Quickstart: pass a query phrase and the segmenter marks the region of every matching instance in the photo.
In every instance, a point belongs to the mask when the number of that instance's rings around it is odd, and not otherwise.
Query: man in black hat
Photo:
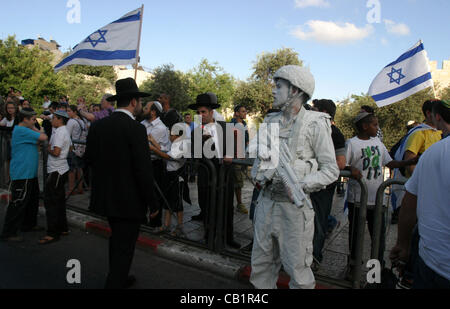
[[[221,107],[217,102],[217,96],[212,93],[206,93],[198,96],[195,104],[190,105],[188,108],[192,110],[196,110],[198,115],[202,117],[202,126],[194,130],[202,130],[202,151],[201,149],[202,158],[211,157],[210,155],[204,153],[203,146],[206,143],[211,143],[215,145],[212,148],[215,152],[214,158],[211,160],[215,166],[218,174],[223,163],[227,168],[231,168],[231,164],[232,158],[225,158],[226,150],[226,122],[216,122],[214,119],[214,110]],[[216,205],[208,205],[208,191],[209,179],[205,169],[199,168],[198,187],[199,205],[202,211],[199,215],[192,218],[194,220],[204,221],[205,225],[205,234],[208,238],[208,210]],[[226,241],[227,245],[236,249],[240,249],[240,244],[234,241],[233,224],[234,211],[233,204],[234,185],[232,177],[227,184],[226,195],[227,206]],[[195,131],[192,135],[193,140],[192,147],[194,154],[198,152],[198,149],[195,149]],[[217,198],[226,198],[220,196],[216,194]],[[219,192],[218,186],[215,191]]]
[[[109,272],[105,288],[110,289],[120,289],[130,287],[136,280],[129,273],[141,224],[146,222],[147,211],[149,206],[153,217],[158,213],[158,206],[153,194],[153,174],[147,136],[145,127],[138,123],[135,118],[142,110],[141,98],[149,96],[149,94],[140,92],[135,81],[130,78],[117,81],[116,86],[117,95],[109,98],[108,101],[117,101],[117,109],[111,116],[93,123],[89,132],[85,157],[87,162],[92,167],[92,191],[90,205],[90,209],[97,214],[107,217],[112,231],[109,243]]]

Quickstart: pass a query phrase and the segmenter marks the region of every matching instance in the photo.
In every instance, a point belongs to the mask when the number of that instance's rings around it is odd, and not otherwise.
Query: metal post
[[[226,224],[224,224],[224,218],[226,221],[226,213],[223,217],[226,207],[224,201],[226,198],[226,186],[225,182],[226,178],[226,169],[224,165],[221,165],[219,170],[218,187],[218,192],[216,208],[217,210],[217,218],[216,231],[215,248],[217,252],[221,252],[225,246],[224,241],[224,226],[226,230]]]
[[[355,260],[356,264],[353,279],[353,289],[361,289],[360,280],[362,272],[362,267],[364,244],[364,238],[366,222],[367,210],[368,194],[368,190],[366,184],[360,179],[358,182],[361,188],[361,195],[359,215],[358,222],[358,232],[356,242],[356,256]]]
[[[381,223],[383,214],[384,200],[384,192],[387,187],[394,185],[404,185],[406,181],[402,180],[398,180],[390,179],[383,183],[379,188],[377,192],[376,201],[375,211],[374,224],[374,233],[372,242],[371,257],[373,259],[378,259],[380,252],[382,225]]]

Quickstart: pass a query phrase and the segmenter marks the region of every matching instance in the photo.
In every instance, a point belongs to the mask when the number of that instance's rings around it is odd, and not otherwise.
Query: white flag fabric
[[[132,64],[136,62],[136,58],[138,46],[140,25],[142,16],[142,9],[140,8],[125,15],[119,19],[98,30],[93,33],[80,43],[73,48],[73,51],[54,68],[56,72],[67,66],[75,64],[95,66],[108,66]]]
[[[378,75],[372,83],[369,90],[369,94],[376,102],[379,107],[386,106],[400,101],[426,88],[434,86],[427,55],[423,44],[420,40],[415,46],[402,55],[395,61],[384,68]]]

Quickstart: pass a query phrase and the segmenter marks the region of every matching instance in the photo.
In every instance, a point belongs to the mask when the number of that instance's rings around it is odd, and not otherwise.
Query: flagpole
[[[139,62],[139,57],[140,49],[141,37],[143,20],[144,12],[144,3],[141,8],[141,14],[140,27],[139,31],[138,44],[136,56],[135,72],[135,76],[134,78],[136,81],[137,77],[137,74]]]

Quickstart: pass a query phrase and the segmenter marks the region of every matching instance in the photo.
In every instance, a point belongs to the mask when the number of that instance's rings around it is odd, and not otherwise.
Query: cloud
[[[393,21],[385,19],[384,21],[386,28],[387,32],[393,34],[402,36],[406,36],[410,34],[410,28],[405,24],[401,23],[397,23]]]
[[[314,40],[318,42],[330,44],[342,44],[362,40],[369,36],[374,30],[373,26],[369,25],[369,24],[362,28],[359,28],[353,24],[349,23],[339,23],[316,20],[309,20],[306,24],[309,28],[309,32],[305,31],[305,26],[298,26],[290,33],[295,37],[302,40]]]
[[[384,46],[388,46],[389,45],[389,41],[385,38],[381,38],[381,44]]]
[[[297,8],[316,7],[330,7],[330,3],[328,1],[324,0],[295,0],[295,7]]]

